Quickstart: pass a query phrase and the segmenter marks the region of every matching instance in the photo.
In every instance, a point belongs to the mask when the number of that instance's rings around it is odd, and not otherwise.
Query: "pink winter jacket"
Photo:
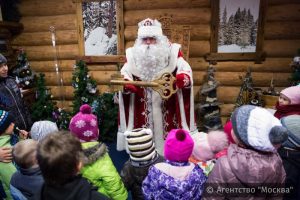
[[[259,152],[249,149],[241,148],[235,144],[231,144],[228,149],[228,154],[218,159],[214,167],[207,180],[203,199],[256,199],[282,199],[283,193],[282,189],[280,191],[276,188],[285,188],[284,185],[286,174],[280,156],[276,153],[265,153]]]

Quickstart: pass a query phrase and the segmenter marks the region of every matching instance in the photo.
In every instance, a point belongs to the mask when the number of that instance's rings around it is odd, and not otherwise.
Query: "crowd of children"
[[[155,147],[152,129],[141,128],[125,132],[127,147],[130,158],[124,165],[119,175],[109,155],[107,146],[98,140],[99,136],[98,122],[97,117],[93,114],[89,105],[82,105],[79,112],[70,120],[69,131],[59,131],[55,123],[48,121],[41,121],[34,123],[29,133],[23,130],[19,131],[20,141],[12,147],[12,163],[9,159],[0,161],[0,179],[4,188],[7,199],[16,199],[20,200],[33,199],[108,199],[127,200],[130,191],[133,199],[181,199],[185,200],[216,199],[300,199],[300,86],[293,86],[282,91],[276,106],[277,110],[274,115],[266,109],[250,105],[245,105],[235,109],[230,120],[225,126],[223,131],[201,132],[191,135],[188,131],[181,129],[173,129],[168,133],[164,146],[164,155],[159,155]],[[6,111],[0,109],[0,147],[6,146],[11,148],[11,136],[15,130],[13,117]]]

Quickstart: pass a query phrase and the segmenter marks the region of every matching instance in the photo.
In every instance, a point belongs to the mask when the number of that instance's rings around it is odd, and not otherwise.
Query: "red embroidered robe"
[[[126,141],[124,135],[124,131],[140,128],[149,128],[153,131],[155,144],[157,150],[159,154],[163,155],[164,140],[168,132],[172,129],[182,128],[191,132],[192,133],[197,131],[196,128],[194,114],[194,105],[192,75],[192,71],[190,65],[181,57],[179,52],[180,48],[180,44],[171,44],[171,54],[168,66],[156,75],[159,77],[166,72],[172,73],[174,77],[180,73],[184,73],[189,76],[191,83],[189,88],[178,89],[176,93],[172,95],[169,99],[163,100],[159,94],[151,88],[139,87],[137,93],[133,93],[127,94],[119,92],[119,125],[117,145],[117,150],[122,150],[126,149]],[[131,47],[126,52],[127,61],[121,70],[121,74],[124,75],[124,78],[130,80],[139,80],[139,72],[136,67],[134,61]]]

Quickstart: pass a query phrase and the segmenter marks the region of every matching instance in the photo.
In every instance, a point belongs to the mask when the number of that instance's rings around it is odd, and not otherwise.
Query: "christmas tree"
[[[118,127],[118,107],[114,102],[114,94],[110,93],[103,93],[97,97],[96,101],[93,102],[92,107],[92,112],[96,115],[98,116],[98,121],[100,134],[100,138],[99,139],[104,142],[111,142],[115,141]]]
[[[96,100],[97,94],[97,88],[96,81],[90,78],[88,74],[88,69],[85,63],[86,62],[79,60],[74,67],[75,69],[73,73],[72,81],[72,85],[74,88],[73,112],[73,114],[76,114],[79,110],[80,106],[84,104],[88,104],[90,105]]]
[[[56,121],[54,114],[54,113],[56,109],[56,103],[52,101],[52,94],[51,96],[50,91],[45,85],[45,75],[41,73],[40,73],[38,78],[37,81],[36,96],[36,100],[33,104],[31,109],[32,111],[32,118],[34,121],[45,120]]]
[[[212,65],[208,67],[207,76],[207,81],[203,86],[200,92],[202,96],[202,100],[198,113],[198,117],[202,118],[203,126],[200,126],[200,130],[204,131],[208,131],[220,129],[222,128],[222,125],[220,113],[220,109],[219,105],[222,104],[218,102],[217,95],[217,88],[219,84],[219,82],[214,78],[214,74],[215,70]]]
[[[294,85],[299,85],[300,83],[300,49],[298,49],[297,54],[294,58],[290,66],[291,66],[293,71],[291,79],[291,83],[294,87]]]
[[[19,54],[18,55],[16,64],[13,70],[13,75],[16,76],[16,80],[20,87],[24,89],[26,89],[31,88],[35,86],[35,75],[33,71],[31,70],[30,65],[28,61],[26,53],[25,54],[24,50],[20,50]]]
[[[88,69],[84,61],[78,61],[74,67],[76,68],[73,73],[72,82],[74,89],[73,111],[73,115],[77,113],[81,105],[85,104],[89,104],[92,108],[92,112],[97,116],[98,120],[99,129],[100,135],[100,140],[104,142],[111,142],[115,140],[118,126],[118,120],[117,122],[118,114],[118,107],[114,102],[114,95],[111,93],[105,93],[98,95],[96,81],[92,79],[88,74]]]
[[[71,118],[71,113],[65,110],[66,109],[59,108],[57,109],[55,109],[54,113],[54,117],[57,125],[60,130],[69,130],[69,125]]]

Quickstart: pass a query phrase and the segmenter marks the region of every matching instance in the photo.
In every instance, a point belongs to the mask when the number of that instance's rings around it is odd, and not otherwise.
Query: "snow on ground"
[[[255,52],[256,50],[256,46],[248,46],[244,47],[244,48],[235,44],[231,44],[233,45],[226,45],[218,46],[218,53],[233,53],[250,52]]]

